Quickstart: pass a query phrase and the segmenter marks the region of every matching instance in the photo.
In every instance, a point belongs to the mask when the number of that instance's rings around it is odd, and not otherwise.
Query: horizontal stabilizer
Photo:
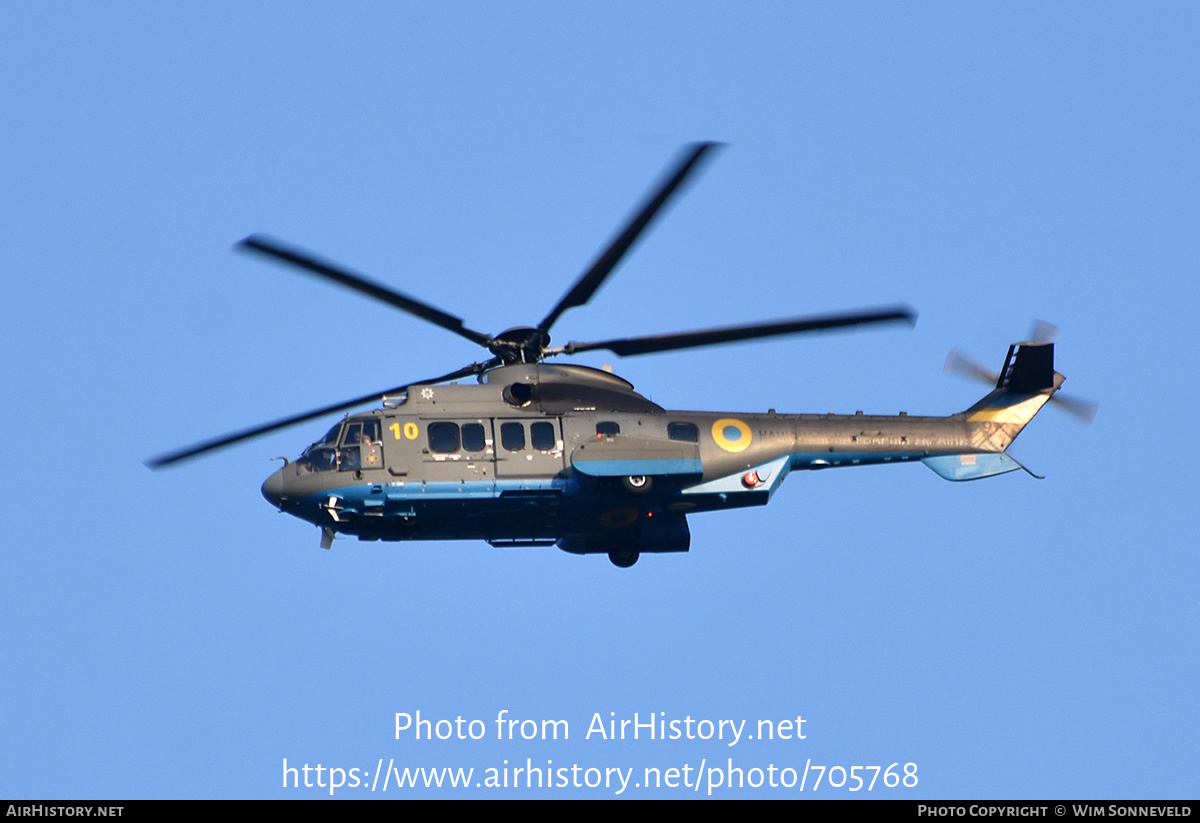
[[[969,454],[947,455],[924,458],[922,462],[941,477],[951,481],[963,481],[979,479],[1013,471],[1023,467],[1005,453],[989,453],[985,454]]]

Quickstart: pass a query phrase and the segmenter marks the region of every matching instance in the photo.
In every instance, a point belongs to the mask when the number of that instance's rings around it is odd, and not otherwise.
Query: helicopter
[[[605,554],[617,567],[630,568],[643,553],[687,552],[691,544],[687,515],[767,504],[790,472],[918,461],[949,481],[975,480],[1025,468],[1006,453],[1018,434],[1059,389],[1065,377],[1054,370],[1054,343],[1046,333],[1010,347],[999,376],[956,354],[947,367],[995,382],[992,391],[965,411],[947,416],[744,413],[724,411],[671,411],[658,406],[610,370],[546,361],[557,356],[605,349],[624,357],[777,336],[889,323],[915,323],[917,312],[905,305],[702,330],[551,346],[550,330],[566,310],[586,304],[672,198],[720,144],[707,142],[688,145],[615,237],[536,326],[516,326],[492,336],[467,327],[462,319],[312,254],[263,235],[251,235],[237,246],[378,300],[485,347],[492,356],[433,378],[417,380],[213,439],[147,461],[155,470],[286,427],[377,401],[381,407],[347,415],[294,460],[288,460],[262,484],[262,495],[277,509],[318,526],[321,547],[329,550],[338,534],[369,541],[483,540],[496,547],[556,547],[572,554]]]

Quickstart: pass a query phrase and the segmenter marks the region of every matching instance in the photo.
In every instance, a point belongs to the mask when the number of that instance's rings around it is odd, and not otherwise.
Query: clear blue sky
[[[698,769],[917,764],[917,789],[873,789],[883,797],[1195,797],[1200,787],[1196,650],[1200,645],[1194,443],[1200,144],[1200,9],[1194,4],[480,4],[87,4],[14,2],[0,6],[0,223],[5,291],[0,419],[11,440],[1,493],[5,542],[0,568],[0,797],[328,797],[328,789],[282,789],[282,765],[371,770],[379,764],[464,768],[541,767]],[[1057,353],[1068,391],[1102,402],[1091,428],[1048,410],[1017,440],[1012,453],[1036,472],[954,485],[915,465],[792,475],[767,509],[693,516],[690,554],[644,558],[632,571],[553,550],[495,550],[484,544],[374,544],[343,540],[322,552],[314,527],[275,513],[258,492],[276,454],[294,456],[333,422],[320,420],[157,474],[142,460],[205,437],[457,367],[479,356],[469,343],[387,308],[229,249],[248,233],[268,231],[422,297],[490,333],[542,317],[683,144],[706,138],[729,144],[586,308],[569,311],[555,328],[562,341],[645,334],[906,301],[922,312],[917,326],[608,361],[667,408],[949,414],[969,406],[984,390],[940,373],[947,350],[961,346],[996,368],[1035,317],[1063,327]],[[804,721],[804,741],[585,740],[591,718],[631,717]],[[487,721],[484,741],[395,740],[394,714],[421,711],[422,717]],[[517,719],[567,719],[569,741],[495,741],[499,711]],[[434,796],[613,796],[613,788],[438,790]],[[809,789],[716,789],[714,796],[814,796]],[[625,796],[688,796],[692,790],[630,788]],[[402,797],[347,786],[337,797]],[[855,796],[822,784],[816,796]]]

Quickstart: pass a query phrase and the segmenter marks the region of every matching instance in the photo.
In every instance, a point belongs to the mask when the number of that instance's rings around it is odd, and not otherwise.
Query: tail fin
[[[995,390],[965,412],[968,423],[976,424],[971,427],[972,446],[990,452],[1003,452],[1008,448],[1022,430],[1060,387],[1064,379],[1062,375],[1054,371],[1054,343],[1025,342],[1011,345]]]
[[[927,457],[922,462],[945,479],[959,481],[978,479],[1025,468],[1004,453],[1020,432],[1060,387],[1065,378],[1053,370],[1053,344],[1048,342],[1026,342],[1012,345],[995,389],[964,413],[968,426],[973,452]]]

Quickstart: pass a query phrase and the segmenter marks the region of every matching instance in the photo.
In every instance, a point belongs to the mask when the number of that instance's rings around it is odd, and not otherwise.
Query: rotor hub
[[[536,363],[543,359],[550,340],[548,333],[532,327],[513,327],[493,337],[488,347],[493,354],[501,358],[506,365],[522,363]]]

